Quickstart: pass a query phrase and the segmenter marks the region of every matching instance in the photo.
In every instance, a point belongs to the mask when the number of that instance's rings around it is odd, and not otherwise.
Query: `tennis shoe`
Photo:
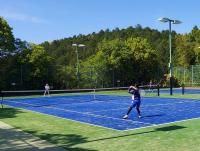
[[[128,115],[126,115],[122,118],[124,119],[128,119]]]

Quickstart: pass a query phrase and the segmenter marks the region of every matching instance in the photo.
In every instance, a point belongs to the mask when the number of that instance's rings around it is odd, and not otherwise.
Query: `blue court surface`
[[[15,107],[33,111],[50,115],[75,121],[86,123],[93,125],[107,128],[117,130],[127,130],[145,127],[151,126],[184,120],[200,117],[200,100],[190,99],[164,98],[154,97],[146,97],[142,98],[141,110],[142,114],[142,118],[138,119],[134,108],[130,114],[130,118],[126,120],[122,119],[128,108],[131,102],[131,96],[122,96],[100,95],[93,96],[87,95],[79,95],[75,96],[56,96],[33,98],[9,99],[4,99],[3,104]]]

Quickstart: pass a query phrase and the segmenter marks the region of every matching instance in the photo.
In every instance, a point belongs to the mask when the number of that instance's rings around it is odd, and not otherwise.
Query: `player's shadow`
[[[187,128],[183,126],[173,125],[172,126],[168,126],[159,128],[156,128],[155,131],[170,131],[182,129]]]
[[[172,126],[167,126],[159,128],[155,128],[154,130],[141,132],[128,134],[123,135],[119,135],[105,138],[101,138],[88,141],[86,142],[91,142],[100,141],[112,139],[124,137],[138,135],[147,133],[151,133],[161,131],[165,132],[168,131],[180,130],[181,129],[187,128],[187,127],[175,125],[170,125]]]
[[[156,114],[152,115],[145,115],[141,117],[143,118],[148,118],[155,117],[164,116],[166,114]]]

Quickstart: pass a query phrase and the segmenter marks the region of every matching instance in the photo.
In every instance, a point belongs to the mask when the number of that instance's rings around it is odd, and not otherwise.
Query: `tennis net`
[[[155,96],[159,96],[160,94],[160,90],[158,85],[146,85],[138,87],[140,88],[140,92],[142,96],[153,96],[151,97]]]
[[[48,95],[44,96],[44,90],[36,90],[16,91],[1,91],[1,104],[2,108],[4,103],[6,105],[19,104],[25,106],[31,106],[35,107],[50,106],[59,104],[63,104],[82,103],[92,101],[106,101],[111,100],[116,98],[111,97],[111,95],[117,92],[122,91],[128,88],[122,87],[124,88],[114,88],[94,89],[81,89],[61,90],[50,90],[50,95]]]
[[[16,91],[1,91],[1,97],[2,97],[1,101],[1,105],[3,108],[3,104],[7,105],[12,104],[20,104],[26,106],[40,107],[45,106],[50,106],[60,104],[64,104],[81,103],[93,101],[104,101],[121,100],[124,98],[121,96],[126,96],[130,95],[127,92],[128,87],[119,87],[115,88],[108,88],[88,89],[80,89],[60,90],[50,90],[50,95],[48,95],[44,96],[44,90],[36,90]],[[159,90],[157,86],[147,87],[149,86],[140,86],[141,95],[144,96],[154,96],[159,95]]]

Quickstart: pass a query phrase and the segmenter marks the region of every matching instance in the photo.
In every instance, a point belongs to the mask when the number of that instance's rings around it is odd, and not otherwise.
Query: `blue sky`
[[[9,24],[13,29],[13,33],[15,37],[29,42],[38,43],[36,44],[46,41],[50,41],[65,38],[80,34],[87,34],[100,31],[102,29],[113,29],[117,27],[121,28],[125,28],[139,24],[143,27],[149,27],[154,29],[163,30],[168,29],[168,24],[162,23],[156,20],[161,17],[167,17],[173,19],[178,19],[184,23],[177,25],[172,25],[172,29],[179,33],[189,33],[195,25],[200,26],[200,19],[199,21],[200,13],[199,8],[200,4],[200,0],[127,0],[0,0],[0,14]]]

